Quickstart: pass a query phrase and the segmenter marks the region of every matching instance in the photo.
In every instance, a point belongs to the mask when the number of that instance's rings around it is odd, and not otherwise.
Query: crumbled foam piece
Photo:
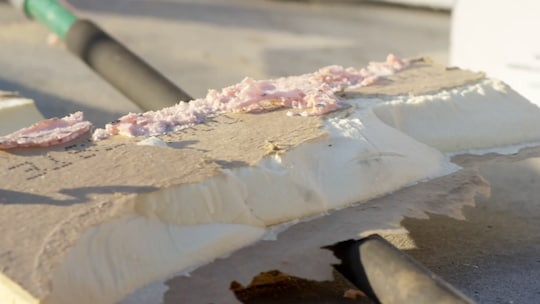
[[[137,143],[137,145],[155,146],[160,147],[166,147],[168,146],[167,143],[157,137],[153,136],[151,136]]]
[[[150,283],[186,273],[263,239],[270,239],[289,225],[390,193],[417,182],[454,172],[458,168],[449,162],[447,151],[470,148],[482,148],[540,140],[540,110],[504,84],[490,79],[461,77],[459,83],[449,81],[454,70],[438,69],[423,70],[423,64],[392,76],[347,100],[348,109],[320,117],[286,117],[283,111],[266,112],[259,115],[234,114],[218,116],[207,125],[164,136],[172,147],[158,150],[137,145],[135,140],[114,137],[75,151],[52,150],[27,153],[1,153],[8,170],[0,171],[3,188],[1,220],[5,225],[4,248],[11,249],[4,256],[0,278],[0,298],[2,302],[18,301],[19,290],[27,290],[33,302],[60,303],[120,303],[128,295]],[[383,205],[374,213],[361,212],[358,216],[370,221],[342,221],[349,226],[347,232],[331,230],[337,240],[381,228],[394,227],[394,220],[406,215],[424,216],[424,208],[432,203],[430,196],[441,194],[440,189],[429,186],[426,203],[415,202],[404,206],[401,199],[394,205]],[[452,186],[465,185],[466,195],[456,197],[454,191],[448,194],[460,203],[472,203],[477,194],[488,193],[489,186],[481,180],[477,182],[462,181],[462,174],[451,178],[460,182]],[[245,267],[256,273],[273,267],[259,259]],[[434,208],[443,212],[454,210],[444,196]],[[51,157],[71,164],[52,171]],[[396,93],[388,84],[402,84],[410,80],[404,89]],[[428,90],[424,86],[438,77],[443,80]],[[313,267],[300,267],[294,275],[306,277],[303,271]],[[320,246],[335,242],[317,236]],[[274,107],[272,103],[261,103],[265,111]],[[24,239],[28,245],[16,246],[19,239]],[[386,94],[372,93],[377,86]],[[416,87],[424,87],[423,91],[410,93]],[[35,168],[47,175],[35,175]],[[290,115],[300,115],[295,107]],[[25,164],[37,165],[29,171]],[[374,80],[365,78],[357,85]],[[22,287],[18,289],[11,282],[18,282]],[[338,77],[339,71],[326,73]],[[154,142],[151,137],[140,142]]]
[[[31,126],[12,133],[6,136],[0,137],[0,149],[24,148],[31,147],[45,147],[67,142],[72,140],[86,133],[91,129],[92,125],[89,121],[84,121],[83,112],[77,112],[62,118],[52,118],[36,123]]]
[[[113,135],[133,136],[153,136],[180,130],[201,122],[210,117],[229,112],[243,112],[252,113],[283,108],[292,108],[286,115],[299,115],[304,116],[321,115],[347,107],[347,102],[334,94],[350,86],[365,86],[373,84],[377,79],[394,73],[406,67],[408,62],[393,55],[388,55],[386,61],[381,63],[372,62],[365,68],[360,69],[346,68],[335,65],[322,68],[316,72],[302,75],[268,80],[255,80],[251,78],[245,78],[239,83],[225,88],[220,91],[210,90],[205,98],[194,100],[188,103],[182,102],[174,106],[157,111],[151,111],[144,113],[129,113],[115,122],[106,125],[104,129],[97,129],[92,136],[96,140],[101,140]]]

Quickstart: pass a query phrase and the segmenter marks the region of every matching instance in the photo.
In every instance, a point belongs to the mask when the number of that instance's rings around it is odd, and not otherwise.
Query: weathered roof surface
[[[58,147],[38,149],[18,149],[0,152],[0,231],[0,268],[4,274],[37,298],[42,298],[49,290],[49,278],[51,271],[62,258],[67,250],[88,227],[105,221],[118,215],[123,208],[131,208],[127,201],[136,194],[151,192],[166,187],[188,183],[196,183],[221,173],[219,169],[253,165],[270,152],[283,151],[305,142],[323,138],[327,132],[321,130],[323,117],[288,117],[283,110],[259,114],[233,114],[221,115],[205,123],[161,138],[168,143],[168,147],[142,146],[134,144],[139,140],[116,137],[94,142],[87,137]],[[446,68],[419,60],[415,65],[372,86],[352,92],[347,92],[350,96],[414,94],[429,92],[441,87],[453,87],[482,78],[480,74]]]

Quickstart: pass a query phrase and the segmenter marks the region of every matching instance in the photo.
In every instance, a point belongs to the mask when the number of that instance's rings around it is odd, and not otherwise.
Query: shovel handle
[[[12,5],[23,12],[27,17],[35,19],[44,24],[66,42],[68,49],[119,91],[144,110],[156,110],[173,105],[181,101],[191,101],[191,97],[143,60],[114,38],[90,21],[77,18],[72,12],[56,0],[9,0]]]
[[[429,270],[395,247],[379,235],[372,235],[357,241],[351,240],[332,246],[335,255],[340,259],[342,263],[333,267],[342,274],[353,284],[379,303],[422,304],[440,303],[447,304],[470,304],[475,303]]]
[[[65,39],[67,47],[74,55],[78,57],[103,78],[144,110],[155,110],[170,106],[182,101],[190,101],[191,97],[123,45],[89,20],[78,19],[70,28]]]

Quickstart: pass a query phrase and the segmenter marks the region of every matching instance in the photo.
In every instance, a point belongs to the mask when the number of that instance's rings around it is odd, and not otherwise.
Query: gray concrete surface
[[[210,88],[220,88],[240,81],[243,77],[266,78],[310,72],[323,66],[333,64],[361,67],[371,60],[383,60],[388,53],[405,56],[431,55],[443,61],[447,59],[449,19],[448,14],[373,5],[333,4],[288,1],[210,0],[175,0],[171,1],[143,0],[69,0],[78,14],[92,19],[167,76],[194,97],[203,97]],[[20,91],[22,95],[35,99],[39,108],[47,117],[62,115],[82,109],[89,119],[99,126],[129,111],[138,109],[68,53],[63,46],[46,44],[48,31],[41,25],[24,19],[4,2],[0,2],[0,40],[2,49],[0,53],[0,88]]]
[[[450,18],[448,13],[360,3],[228,0],[69,0],[73,7],[81,15],[92,19],[160,70],[194,97],[202,97],[208,88],[219,88],[237,82],[245,76],[265,78],[309,72],[328,64],[363,66],[370,60],[381,60],[390,52],[406,57],[428,55],[444,63],[447,59]],[[540,215],[538,187],[540,183],[537,166],[523,168],[512,175],[503,175],[508,169],[492,165],[481,168],[498,186],[491,199],[465,209],[466,221],[459,221],[435,215],[426,220],[410,219],[403,221],[417,247],[408,252],[480,303],[540,303],[540,245],[538,222]],[[47,44],[48,32],[41,25],[24,19],[4,2],[0,2],[0,89],[18,91],[24,96],[33,98],[46,117],[61,116],[81,109],[97,125],[101,125],[137,108],[68,53],[61,44]],[[513,181],[510,189],[504,189],[505,183],[499,176],[505,176]]]
[[[479,303],[540,303],[540,156],[538,148],[531,150],[526,149],[512,156],[499,156],[493,155],[481,157],[460,156],[453,160],[466,168],[473,162],[479,162],[473,165],[491,188],[489,195],[476,197],[475,206],[467,206],[463,208],[464,221],[438,215],[430,215],[428,219],[421,220],[408,218],[402,221],[402,225],[408,230],[416,248],[405,251]]]

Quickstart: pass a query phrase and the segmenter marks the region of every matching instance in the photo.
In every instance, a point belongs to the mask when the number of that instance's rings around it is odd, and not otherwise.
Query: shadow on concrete
[[[94,125],[101,127],[104,123],[112,121],[121,116],[121,113],[109,112],[97,108],[91,107],[86,104],[81,103],[51,94],[44,91],[28,87],[23,84],[11,81],[7,79],[0,77],[0,86],[1,90],[18,92],[21,97],[33,99],[37,107],[45,118],[58,117],[62,117],[81,110],[85,115],[85,117],[94,117],[98,118],[98,121],[93,121]]]
[[[429,214],[429,219],[405,218],[401,224],[408,230],[417,248],[408,250],[407,253],[460,290],[479,303],[532,303],[540,298],[540,227],[540,176],[539,170],[540,158],[519,161],[520,155],[509,157],[489,157],[489,161],[478,165],[481,174],[491,186],[491,195],[487,197],[477,197],[475,207],[467,206],[463,209],[464,221],[440,215]]]
[[[188,21],[223,27],[236,27],[274,31],[295,32],[299,34],[310,34],[354,39],[367,30],[379,29],[383,34],[422,31],[431,32],[439,26],[426,28],[424,19],[415,17],[425,17],[436,22],[440,19],[446,25],[448,15],[431,11],[413,10],[403,7],[389,6],[365,2],[357,3],[342,3],[338,4],[349,8],[337,11],[327,3],[297,3],[283,3],[267,1],[258,1],[242,3],[227,3],[183,2],[172,0],[151,1],[121,0],[114,1],[106,0],[67,0],[74,8],[102,13],[133,16],[150,17],[164,19]]]
[[[158,190],[154,187],[138,186],[105,186],[101,187],[85,187],[69,189],[63,189],[59,191],[59,193],[71,197],[64,200],[55,199],[51,197],[33,194],[32,193],[0,189],[0,205],[5,204],[44,204],[62,206],[66,206],[88,202],[90,201],[92,195],[101,194],[128,193],[133,193],[148,192]]]

